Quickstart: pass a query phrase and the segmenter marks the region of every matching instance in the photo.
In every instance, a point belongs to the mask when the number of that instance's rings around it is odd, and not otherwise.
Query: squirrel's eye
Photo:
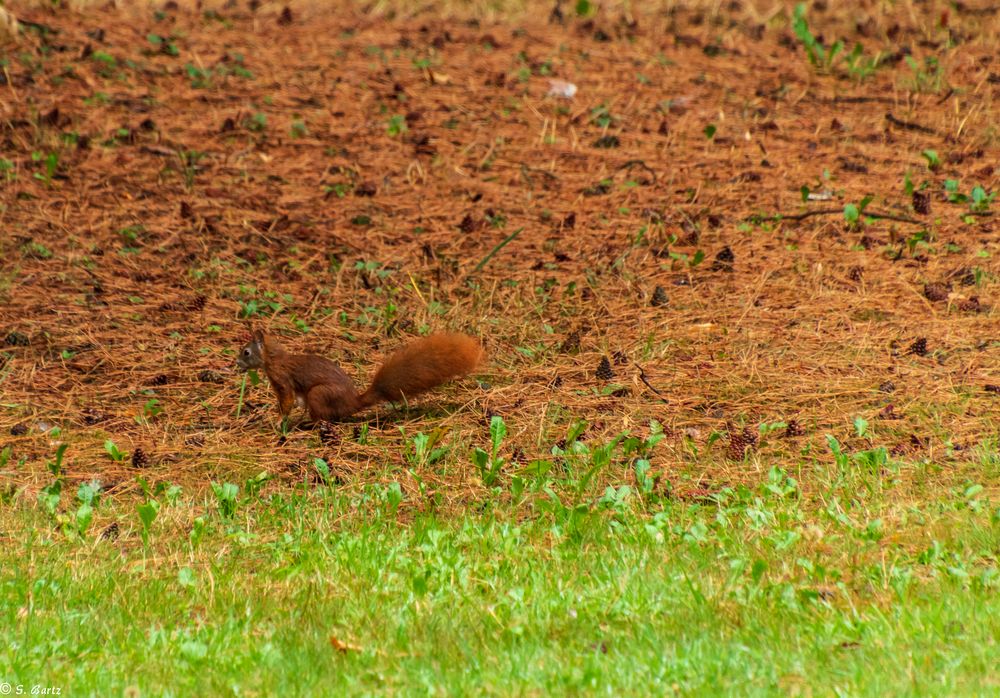
[[[248,348],[244,350],[243,355],[249,357],[250,355],[250,351]]]

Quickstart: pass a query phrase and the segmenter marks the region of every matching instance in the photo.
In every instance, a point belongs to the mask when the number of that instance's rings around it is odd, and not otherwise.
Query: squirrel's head
[[[252,334],[249,341],[242,347],[237,357],[237,366],[244,371],[262,368],[264,364],[265,357],[264,334],[261,330],[255,330]]]

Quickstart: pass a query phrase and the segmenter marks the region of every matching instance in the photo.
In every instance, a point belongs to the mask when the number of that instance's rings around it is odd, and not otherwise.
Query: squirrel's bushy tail
[[[455,333],[439,333],[415,340],[393,353],[377,371],[369,388],[359,395],[359,408],[370,406],[383,402],[397,402],[410,399],[450,380],[466,375],[475,369],[484,356],[484,350],[477,340],[467,335]]]

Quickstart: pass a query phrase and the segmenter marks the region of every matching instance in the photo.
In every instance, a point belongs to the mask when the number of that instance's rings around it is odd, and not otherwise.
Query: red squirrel
[[[484,350],[477,340],[467,335],[455,333],[440,333],[417,339],[391,354],[376,372],[370,387],[360,394],[349,376],[335,363],[321,356],[309,354],[290,354],[272,337],[257,329],[237,357],[237,366],[243,370],[263,368],[277,396],[280,414],[284,420],[295,405],[306,408],[313,421],[334,421],[346,418],[365,408],[384,402],[406,400],[473,371],[483,358]]]

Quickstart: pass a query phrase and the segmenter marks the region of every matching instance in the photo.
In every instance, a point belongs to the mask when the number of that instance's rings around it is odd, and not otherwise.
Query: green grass
[[[620,497],[578,496],[563,482],[549,477],[516,505],[497,490],[480,505],[447,513],[378,485],[354,492],[308,483],[292,489],[269,484],[252,497],[242,488],[230,518],[219,500],[160,494],[161,508],[144,547],[134,501],[95,501],[93,527],[81,538],[23,497],[0,508],[0,677],[14,684],[61,686],[65,695],[116,695],[133,686],[143,695],[545,694],[680,695],[994,695],[1000,688],[999,512],[974,488],[917,501],[898,498],[892,478],[872,480],[856,472],[831,473],[825,491],[807,496],[782,471],[774,470],[760,488],[723,489],[714,501],[694,502],[627,491]],[[97,533],[113,520],[121,523],[118,540],[102,540]],[[352,647],[338,651],[331,637]]]

